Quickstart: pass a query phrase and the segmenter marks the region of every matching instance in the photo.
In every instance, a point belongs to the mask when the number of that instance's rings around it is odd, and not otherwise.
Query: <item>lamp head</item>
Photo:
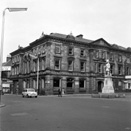
[[[27,11],[27,8],[7,8],[9,11],[10,12],[23,11]]]

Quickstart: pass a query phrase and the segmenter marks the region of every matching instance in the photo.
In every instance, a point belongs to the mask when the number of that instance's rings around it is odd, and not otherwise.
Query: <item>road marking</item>
[[[29,114],[25,112],[21,112],[23,113],[14,113],[10,115],[12,116],[24,116]]]
[[[131,130],[131,128],[129,127],[124,128],[127,130]]]
[[[101,106],[104,108],[111,108],[108,106]]]

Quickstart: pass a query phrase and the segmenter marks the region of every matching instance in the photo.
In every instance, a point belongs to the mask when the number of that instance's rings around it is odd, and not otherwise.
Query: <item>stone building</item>
[[[52,33],[48,35],[44,34],[38,39],[29,44],[27,47],[20,47],[16,50],[11,53],[12,63],[11,74],[11,78],[13,82],[14,92],[15,94],[17,90],[20,94],[24,88],[35,88],[39,94],[47,93],[45,94],[56,94],[59,87],[66,93],[84,93],[101,92],[103,87],[104,75],[104,68],[106,61],[106,59],[110,59],[112,77],[113,79],[113,84],[116,91],[121,91],[125,89],[125,76],[131,74],[131,49],[122,47],[115,44],[110,44],[102,38],[98,39],[94,41],[92,40],[84,39],[82,34],[75,37],[72,34],[66,35],[56,33]]]
[[[9,56],[6,58],[6,62],[2,63],[2,92],[5,93],[11,93],[11,89],[12,81],[10,80],[11,66],[11,57]]]

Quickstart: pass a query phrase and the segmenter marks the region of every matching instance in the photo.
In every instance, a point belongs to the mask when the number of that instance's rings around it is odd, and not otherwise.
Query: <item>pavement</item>
[[[92,96],[92,94],[63,94],[62,97],[84,97],[91,98]],[[117,93],[115,94],[121,95],[125,95],[125,98],[131,98],[131,93]],[[41,96],[48,97],[46,96],[51,97],[58,97],[58,95],[39,95]]]

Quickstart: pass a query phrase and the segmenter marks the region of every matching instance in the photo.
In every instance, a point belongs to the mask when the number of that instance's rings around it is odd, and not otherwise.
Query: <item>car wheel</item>
[[[37,96],[34,97],[37,98]]]
[[[24,95],[21,96],[24,98]]]

